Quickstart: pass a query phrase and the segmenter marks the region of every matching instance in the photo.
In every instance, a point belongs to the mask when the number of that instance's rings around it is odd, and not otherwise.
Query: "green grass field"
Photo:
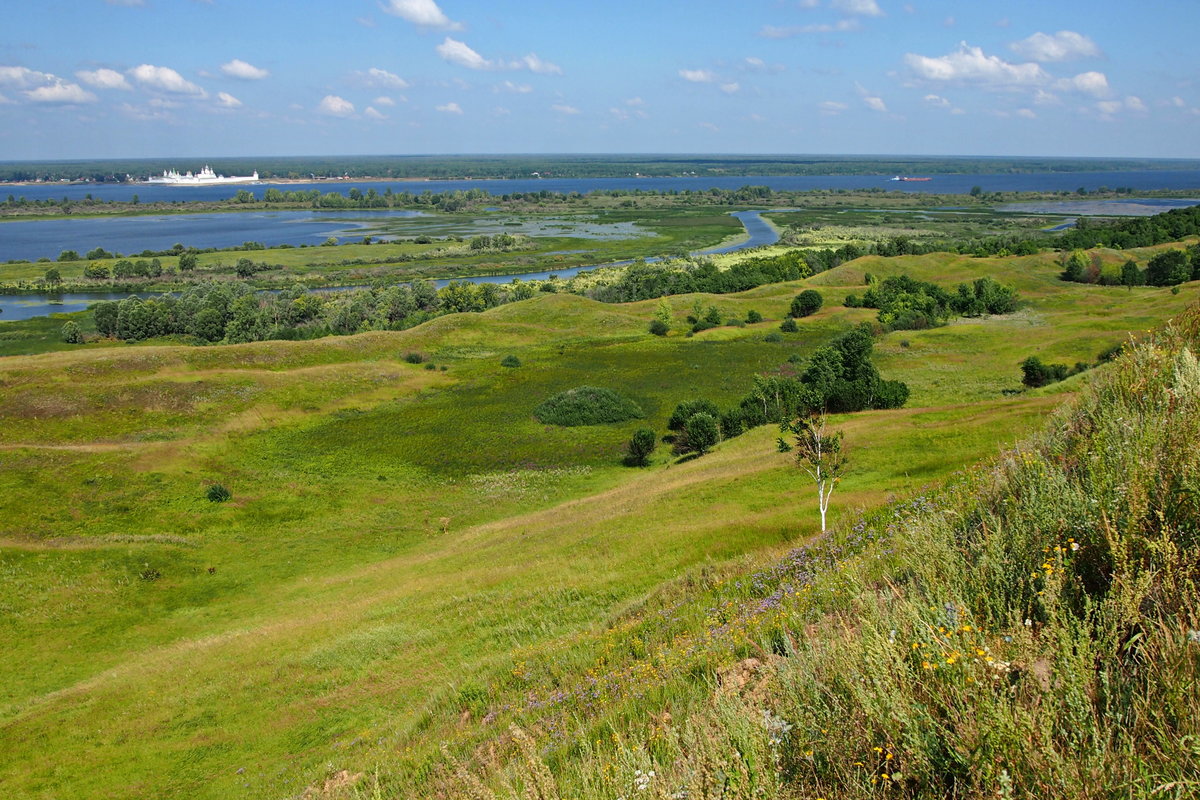
[[[37,798],[296,796],[341,771],[392,775],[395,796],[430,792],[443,745],[462,755],[498,736],[486,715],[514,715],[535,685],[552,689],[603,651],[611,625],[691,581],[737,576],[816,532],[813,492],[774,446],[776,431],[761,427],[695,460],[675,461],[661,445],[648,469],[620,467],[624,443],[643,424],[662,432],[676,402],[705,396],[726,407],[746,393],[753,375],[776,370],[874,312],[840,306],[844,293],[861,289],[864,270],[880,276],[904,272],[946,285],[987,274],[1017,287],[1027,304],[1018,314],[885,335],[875,345],[880,371],[913,387],[907,408],[841,417],[854,470],[835,497],[834,521],[946,478],[1019,438],[1092,375],[1017,396],[1022,358],[1091,362],[1102,349],[1159,325],[1197,299],[1195,283],[1180,291],[1062,284],[1052,257],[977,259],[938,255],[861,260],[798,283],[765,286],[739,295],[670,297],[677,320],[699,299],[733,316],[759,310],[765,322],[659,339],[645,332],[657,301],[607,306],[572,295],[545,295],[478,314],[447,315],[408,331],[219,347],[89,347],[0,359],[0,488],[7,510],[0,524],[0,633],[7,645],[0,671],[0,795]],[[647,419],[578,429],[544,426],[531,417],[534,406],[559,391],[585,384],[614,388],[639,403]],[[821,290],[826,306],[780,342],[768,342],[796,291]],[[205,490],[217,482],[231,491],[229,503],[209,502]],[[434,367],[406,362],[408,352],[421,352]],[[511,353],[523,366],[500,367]]]

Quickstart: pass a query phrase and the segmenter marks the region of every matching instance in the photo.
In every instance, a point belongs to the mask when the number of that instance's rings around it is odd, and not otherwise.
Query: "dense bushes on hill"
[[[749,258],[723,270],[706,260],[673,262],[649,264],[640,261],[632,265],[614,282],[597,285],[587,290],[587,296],[602,302],[631,302],[676,294],[697,293],[725,294],[743,291],[766,284],[803,279],[814,273],[803,252],[791,250],[777,256]]]
[[[587,386],[581,386],[557,394],[538,405],[532,414],[542,423],[569,427],[618,422],[645,417],[644,412],[634,401],[606,388]]]
[[[914,279],[906,274],[887,278],[871,286],[861,298],[854,294],[848,295],[844,301],[847,307],[863,307],[879,309],[878,320],[888,330],[924,329],[944,324],[954,315],[974,316],[1011,313],[1017,306],[1016,291],[986,277],[970,283],[959,284],[951,294],[935,284]]]
[[[1081,216],[1074,229],[1066,232],[1059,238],[1059,247],[1065,250],[1104,247],[1118,249],[1129,249],[1179,241],[1191,236],[1200,235],[1200,205],[1186,208],[1174,209],[1148,217],[1134,217],[1099,223]]]
[[[1172,286],[1192,280],[1200,280],[1200,245],[1192,245],[1187,250],[1177,249],[1164,250],[1151,257],[1145,269],[1140,269],[1136,261],[1129,259],[1119,266],[1104,264],[1097,254],[1090,255],[1077,249],[1064,254],[1061,261],[1063,268],[1060,277],[1065,281],[1104,285],[1143,286]]]

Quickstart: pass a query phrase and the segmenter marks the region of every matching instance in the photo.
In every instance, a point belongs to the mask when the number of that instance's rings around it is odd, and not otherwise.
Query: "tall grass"
[[[658,634],[635,619],[614,635],[607,668],[639,679],[621,711],[595,711],[580,703],[560,717],[571,730],[557,737],[551,715],[526,714],[523,727],[445,777],[451,794],[470,783],[475,797],[668,798],[1027,798],[1194,797],[1200,794],[1200,467],[1200,309],[1194,308],[1126,353],[1041,433],[955,484],[873,513],[753,575],[721,582],[667,607],[670,619],[687,620]]]

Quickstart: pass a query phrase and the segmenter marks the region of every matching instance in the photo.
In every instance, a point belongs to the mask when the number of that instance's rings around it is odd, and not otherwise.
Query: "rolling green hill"
[[[875,345],[880,372],[913,387],[907,408],[839,417],[854,468],[835,496],[835,521],[851,527],[858,513],[941,482],[1036,428],[1063,400],[1114,370],[1108,365],[1044,389],[1021,393],[1019,362],[1030,354],[1075,363],[1159,326],[1195,300],[1195,283],[1179,292],[1064,284],[1051,257],[979,259],[937,255],[855,261],[808,280],[731,295],[670,297],[677,319],[698,299],[740,317],[757,309],[765,322],[660,338],[645,333],[657,301],[609,306],[571,295],[545,294],[478,314],[446,315],[409,331],[217,347],[91,347],[0,360],[0,487],[7,509],[0,522],[0,622],[7,653],[0,668],[0,795],[35,797],[284,797],[368,793],[376,771],[382,796],[426,795],[453,780],[452,762],[481,774],[508,773],[509,722],[522,725],[574,796],[618,797],[618,783],[650,765],[636,735],[664,713],[713,726],[712,677],[761,649],[766,628],[662,661],[652,658],[652,636],[696,636],[740,583],[816,532],[815,498],[796,468],[774,449],[775,429],[760,427],[699,459],[675,461],[661,445],[647,470],[620,466],[625,441],[644,424],[661,433],[677,402],[703,396],[725,408],[745,395],[754,375],[783,369],[874,312],[840,306],[844,293],[862,287],[863,274],[908,274],[947,285],[986,274],[1016,286],[1028,305],[1016,314],[883,335]],[[647,419],[571,429],[542,425],[531,414],[540,401],[581,384],[613,388],[636,402]],[[825,295],[825,307],[779,341],[768,341],[797,291],[811,286]],[[626,688],[566,702],[552,699],[619,672]],[[205,498],[214,483],[230,490],[228,503]],[[688,763],[665,743],[661,763]],[[501,367],[505,355],[519,356],[520,368]]]

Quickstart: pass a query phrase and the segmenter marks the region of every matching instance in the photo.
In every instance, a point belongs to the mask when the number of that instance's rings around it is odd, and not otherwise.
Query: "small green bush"
[[[419,364],[425,362],[425,356],[420,353],[411,351],[404,354],[404,359],[407,363],[414,364]]]
[[[651,455],[657,446],[657,438],[655,433],[652,429],[642,428],[636,431],[627,445],[627,455],[624,463],[630,466],[647,466]]]
[[[520,360],[514,355],[506,355],[499,364],[503,367],[512,368],[516,368],[521,366]]]
[[[61,337],[65,343],[75,344],[79,344],[84,341],[82,333],[77,323],[72,320],[68,320],[63,326],[61,330]]]
[[[702,455],[706,453],[720,441],[720,434],[718,421],[714,416],[702,412],[693,415],[686,423],[684,430],[688,447],[692,451]]]
[[[806,317],[818,311],[823,306],[823,299],[820,293],[812,289],[808,289],[801,292],[793,299],[790,310],[790,317]]]
[[[747,313],[746,322],[749,324],[755,324],[761,322],[763,319],[761,313],[756,310],[751,310]]]
[[[569,427],[610,423],[642,418],[646,415],[635,402],[607,388],[581,386],[560,393],[546,400],[535,408],[534,417],[543,423]]]
[[[714,402],[704,399],[693,399],[684,401],[678,404],[669,419],[667,425],[669,430],[677,432],[682,431],[691,417],[699,413],[707,414],[713,417],[719,417],[719,410]]]
[[[656,318],[649,323],[649,332],[654,335],[659,336],[666,336],[669,331],[669,326],[662,320]]]
[[[207,489],[206,496],[209,501],[217,503],[225,502],[231,499],[231,493],[227,488],[220,484],[213,484]]]
[[[780,324],[780,331],[787,333],[794,333],[798,331],[798,325],[793,317],[789,316]]]
[[[767,334],[764,338],[764,342],[773,343],[777,343],[783,341],[782,335],[777,331],[773,331]]]

